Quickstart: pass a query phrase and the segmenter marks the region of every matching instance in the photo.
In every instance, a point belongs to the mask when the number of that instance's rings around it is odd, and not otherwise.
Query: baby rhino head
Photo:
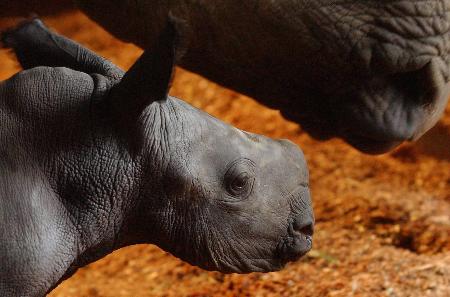
[[[139,195],[136,233],[186,261],[206,269],[227,272],[273,271],[282,268],[286,262],[299,258],[311,249],[314,220],[309,192],[307,167],[303,154],[297,146],[287,140],[274,140],[266,137],[245,132],[224,123],[178,99],[166,96],[173,66],[173,33],[168,30],[156,47],[146,52],[113,90],[112,97],[118,110],[126,116],[126,122],[138,122],[126,134],[137,134],[134,138],[142,170]],[[130,98],[141,104],[138,108],[130,107]]]
[[[308,252],[311,248],[314,221],[308,185],[308,172],[303,154],[295,144],[285,140],[276,140],[242,131],[226,124],[196,109],[177,99],[171,98],[151,111],[146,117],[162,122],[156,126],[159,131],[152,130],[148,139],[159,133],[165,134],[155,143],[154,138],[147,147],[150,154],[158,150],[154,147],[162,147],[162,157],[158,158],[160,174],[155,188],[155,180],[149,180],[146,189],[148,198],[158,192],[159,199],[148,202],[149,224],[155,231],[158,244],[184,260],[204,268],[229,272],[271,271],[280,269],[287,261],[296,259]],[[146,167],[150,168],[155,160],[150,157]]]

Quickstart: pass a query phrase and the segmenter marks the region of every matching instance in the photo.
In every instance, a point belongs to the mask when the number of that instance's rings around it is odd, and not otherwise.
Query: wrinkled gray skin
[[[12,47],[25,70],[0,85],[0,296],[42,296],[77,269],[123,246],[140,243],[154,243],[184,260],[206,269],[240,273],[278,270],[287,262],[298,258],[310,250],[314,221],[309,193],[307,168],[301,151],[292,143],[240,131],[167,94],[173,66],[175,29],[169,25],[156,44],[146,52],[126,74],[109,62],[69,40],[47,30],[39,20],[33,20],[5,33],[3,39],[7,46]]]
[[[450,0],[245,0],[182,0],[178,1],[114,0],[77,0],[78,4],[88,15],[115,35],[144,47],[152,44],[170,13],[185,22],[183,42],[186,52],[180,64],[184,67],[223,85],[254,97],[262,103],[279,110],[287,118],[301,124],[304,129],[313,136],[320,139],[340,137],[358,149],[368,153],[386,152],[404,141],[417,139],[438,121],[447,103],[449,94]]]

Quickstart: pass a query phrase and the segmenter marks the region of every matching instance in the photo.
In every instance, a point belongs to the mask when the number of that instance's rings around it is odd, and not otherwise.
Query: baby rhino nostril
[[[300,232],[306,235],[311,236],[312,236],[314,231],[313,226],[312,224],[309,224],[300,229]]]
[[[314,231],[313,223],[309,220],[295,220],[293,224],[293,229],[298,232],[304,235],[311,236],[313,235]]]

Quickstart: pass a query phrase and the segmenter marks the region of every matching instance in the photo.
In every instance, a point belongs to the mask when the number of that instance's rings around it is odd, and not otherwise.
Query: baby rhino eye
[[[229,195],[235,198],[243,199],[247,198],[250,194],[252,190],[255,177],[254,170],[254,163],[247,159],[240,159],[233,162],[230,166],[225,175],[225,187]]]
[[[233,192],[238,193],[241,191],[242,191],[248,186],[250,177],[249,177],[248,173],[245,172],[234,178],[230,185],[230,190]]]

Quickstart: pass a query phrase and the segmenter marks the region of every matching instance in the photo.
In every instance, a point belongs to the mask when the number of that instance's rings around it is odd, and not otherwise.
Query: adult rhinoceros
[[[170,14],[185,21],[184,44],[186,53],[180,65],[223,85],[248,95],[273,108],[279,109],[285,117],[301,124],[308,133],[319,139],[340,137],[363,152],[376,153],[385,152],[404,141],[417,139],[437,122],[447,103],[449,90],[450,0],[278,0],[218,0],[214,1],[190,0],[179,1],[113,0],[77,0],[80,7],[92,18],[118,37],[146,48],[153,43]]]

